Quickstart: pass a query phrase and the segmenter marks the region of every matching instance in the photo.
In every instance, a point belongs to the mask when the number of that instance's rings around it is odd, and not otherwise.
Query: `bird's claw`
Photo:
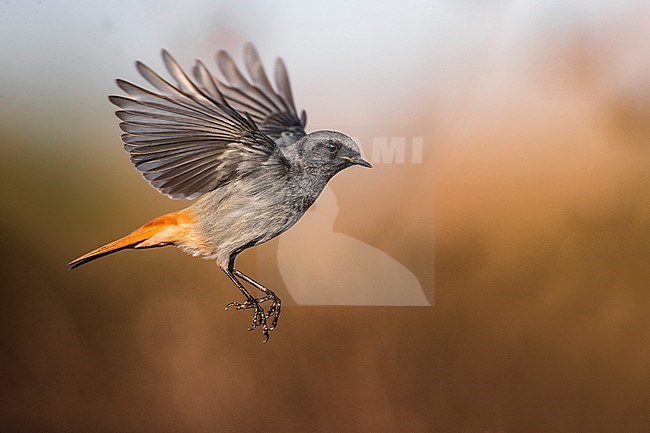
[[[271,323],[270,330],[274,330],[276,327],[280,316],[281,310],[281,300],[275,294],[271,292],[270,294],[266,296],[267,300],[272,300],[271,305],[266,315],[267,319],[273,316],[273,319]]]
[[[280,301],[276,296],[275,299],[268,296],[260,298],[252,298],[243,303],[231,302],[226,305],[226,310],[233,306],[238,310],[250,309],[253,308],[254,312],[251,327],[247,330],[252,331],[261,325],[264,338],[263,342],[267,342],[269,339],[269,331],[274,329],[277,324],[279,313],[279,309],[276,305],[279,307]],[[261,304],[271,299],[274,300],[267,314]],[[275,315],[270,329],[267,324],[267,320],[271,315]]]

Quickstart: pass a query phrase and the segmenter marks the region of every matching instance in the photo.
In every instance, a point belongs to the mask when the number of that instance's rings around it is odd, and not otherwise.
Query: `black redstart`
[[[246,298],[244,303],[232,302],[225,308],[254,309],[251,330],[261,325],[265,342],[276,326],[281,312],[281,301],[272,291],[235,268],[235,259],[240,252],[278,236],[296,223],[317,198],[327,183],[335,174],[352,165],[372,166],[361,158],[359,148],[351,138],[340,132],[324,130],[305,134],[306,115],[296,111],[285,66],[280,58],[275,65],[275,90],[268,79],[256,50],[251,44],[245,44],[245,67],[251,80],[244,77],[228,54],[221,50],[216,58],[225,81],[217,80],[199,60],[193,70],[194,80],[190,79],[166,51],[161,52],[164,62],[176,85],[166,81],[142,63],[136,62],[137,70],[156,90],[151,91],[119,79],[116,84],[129,96],[109,96],[110,101],[117,106],[124,147],[136,168],[155,189],[174,199],[198,199],[189,207],[154,219],[126,236],[83,255],[69,264],[71,269],[102,256],[127,248],[146,248],[174,245],[192,255],[215,260]],[[244,286],[244,281],[263,293],[256,299]],[[266,312],[261,305],[270,302]]]

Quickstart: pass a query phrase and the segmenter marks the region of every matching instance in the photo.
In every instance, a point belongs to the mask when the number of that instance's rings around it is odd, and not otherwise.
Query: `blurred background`
[[[3,186],[0,216],[0,431],[482,432],[646,432],[650,426],[650,8],[646,1],[381,1],[372,3],[263,1],[56,2],[11,0],[0,3],[0,181]],[[332,230],[381,250],[415,275],[432,307],[293,306],[285,309],[280,326],[264,345],[258,332],[247,332],[250,314],[222,309],[239,294],[214,263],[191,258],[172,248],[123,252],[69,273],[66,262],[162,214],[188,205],[157,194],[132,167],[120,144],[118,122],[106,95],[119,93],[113,79],[120,77],[141,83],[132,64],[137,58],[160,71],[159,49],[168,48],[185,67],[198,57],[213,65],[216,50],[229,49],[238,61],[244,41],[254,42],[268,66],[277,55],[287,62],[297,106],[308,110],[308,129],[339,129],[359,137],[365,155],[372,155],[372,136],[424,137],[421,162],[376,161],[374,170],[348,170],[331,181],[338,211]],[[274,274],[276,242],[242,253],[238,266],[254,275]],[[329,264],[305,261],[316,279]]]

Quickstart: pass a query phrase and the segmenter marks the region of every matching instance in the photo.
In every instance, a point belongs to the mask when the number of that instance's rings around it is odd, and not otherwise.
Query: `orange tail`
[[[142,248],[159,247],[180,242],[194,221],[188,211],[185,209],[179,211],[167,214],[157,218],[149,222],[125,236],[98,248],[76,259],[69,263],[69,270],[88,262],[104,256],[128,248]]]

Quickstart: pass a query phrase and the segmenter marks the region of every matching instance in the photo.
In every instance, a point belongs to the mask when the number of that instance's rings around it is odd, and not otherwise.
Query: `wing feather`
[[[169,53],[163,50],[162,55],[164,63],[175,84],[168,81],[140,62],[135,63],[138,71],[155,90],[149,90],[123,80],[117,80],[118,85],[128,96],[109,96],[110,101],[119,108],[115,114],[121,121],[120,125],[124,146],[136,168],[153,187],[172,198],[195,198],[220,186],[225,182],[250,174],[262,167],[266,170],[275,170],[280,174],[288,170],[289,164],[271,138],[260,131],[253,117],[235,110],[219,90],[218,84],[200,61],[195,68],[198,84],[191,80]]]
[[[276,90],[272,85],[266,73],[258,53],[252,44],[248,43],[244,48],[244,63],[250,80],[246,78],[237,66],[229,54],[224,51],[219,51],[217,55],[217,65],[225,80],[219,80],[209,73],[201,63],[194,68],[194,74],[201,89],[207,94],[212,95],[216,88],[221,95],[235,110],[248,113],[253,121],[259,126],[260,131],[277,141],[281,137],[289,137],[289,142],[294,142],[305,135],[306,116],[303,110],[299,117],[294,102],[287,71],[281,59],[276,62],[275,75]]]

